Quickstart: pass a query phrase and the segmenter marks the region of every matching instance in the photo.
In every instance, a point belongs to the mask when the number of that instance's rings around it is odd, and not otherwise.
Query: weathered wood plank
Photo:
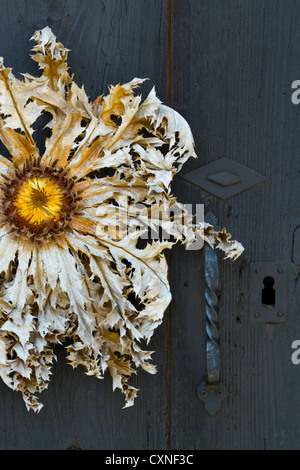
[[[167,4],[158,0],[129,1],[69,0],[62,2],[58,0],[1,0],[0,5],[0,55],[5,58],[5,64],[14,68],[14,72],[36,73],[36,64],[29,59],[29,51],[34,45],[29,40],[35,31],[49,25],[59,41],[72,50],[69,54],[69,63],[78,85],[84,84],[87,92],[93,100],[98,94],[107,93],[108,85],[130,81],[134,77],[146,77],[150,79],[143,88],[143,97],[154,84],[160,99],[167,101],[166,79],[167,67]],[[123,410],[124,400],[119,392],[112,393],[112,384],[110,376],[101,381],[85,375],[83,369],[73,371],[67,363],[63,350],[58,347],[58,361],[53,368],[53,376],[48,389],[41,397],[44,407],[38,415],[27,412],[20,396],[0,384],[1,403],[0,424],[0,449],[67,449],[76,439],[84,449],[162,449],[167,447],[167,323],[160,328],[148,347],[156,351],[152,361],[158,365],[158,374],[153,376],[141,371],[132,382],[140,391],[134,407]]]
[[[299,370],[291,362],[291,343],[300,337],[299,322],[299,288],[296,278],[297,268],[291,264],[292,236],[299,210],[299,108],[291,103],[291,82],[299,78],[299,39],[300,5],[294,1],[261,1],[215,0],[208,2],[172,0],[172,105],[188,119],[195,136],[198,161],[188,162],[184,170],[189,171],[226,156],[268,177],[265,183],[223,202],[177,178],[173,191],[188,203],[202,202],[216,215],[220,225],[226,225],[231,233],[244,244],[246,250],[243,258],[233,263],[220,260],[221,295],[220,302],[220,323],[222,364],[221,379],[227,388],[228,396],[219,414],[212,418],[207,415],[196,395],[196,387],[203,380],[205,371],[204,341],[205,317],[203,305],[203,277],[199,273],[201,254],[187,253],[181,248],[173,252],[171,279],[175,297],[172,307],[172,448],[205,449],[299,449],[299,394],[300,387]],[[290,270],[288,323],[283,325],[251,324],[249,320],[249,265],[251,261],[287,261]]]
[[[221,295],[220,306],[222,361],[221,379],[227,388],[228,396],[216,418],[208,417],[196,395],[196,388],[205,375],[205,322],[203,288],[203,258],[201,252],[187,252],[179,247],[173,252],[171,277],[173,296],[171,316],[172,366],[171,423],[168,423],[167,321],[156,333],[150,345],[159,370],[155,377],[141,372],[133,382],[140,390],[135,407],[123,410],[123,397],[117,392],[112,394],[110,376],[100,382],[67,365],[64,352],[60,347],[49,388],[42,397],[45,406],[38,416],[26,411],[20,396],[0,384],[2,411],[0,421],[0,449],[65,449],[74,444],[89,449],[166,449],[168,444],[167,431],[171,429],[173,449],[255,449],[298,448],[300,433],[299,419],[300,389],[298,369],[290,361],[292,340],[300,338],[300,326],[297,319],[300,303],[297,269],[291,262],[293,229],[299,224],[299,108],[291,103],[291,82],[299,78],[299,37],[300,7],[295,0],[234,0],[202,2],[196,0],[172,1],[172,51],[171,104],[188,119],[194,132],[199,160],[188,162],[184,170],[189,171],[224,156],[231,158],[267,176],[267,183],[222,202],[177,178],[173,191],[183,203],[203,202],[246,248],[245,256],[234,263],[220,260]],[[71,49],[70,66],[79,85],[84,84],[92,99],[106,91],[107,85],[131,80],[135,76],[151,78],[143,89],[148,90],[155,84],[160,98],[167,102],[167,3],[156,0],[101,1],[53,0],[1,0],[0,5],[0,23],[1,29],[0,54],[14,71],[34,73],[36,65],[27,57],[33,31],[48,24],[60,40]],[[290,269],[288,325],[250,324],[249,319],[249,261],[288,261]]]

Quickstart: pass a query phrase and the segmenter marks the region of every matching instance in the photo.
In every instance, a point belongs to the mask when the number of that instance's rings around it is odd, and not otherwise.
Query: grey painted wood
[[[202,253],[176,248],[171,255],[171,281],[173,296],[169,324],[168,315],[150,343],[159,372],[153,377],[141,371],[132,383],[140,389],[135,407],[122,410],[123,398],[118,392],[112,393],[110,376],[100,381],[68,366],[63,348],[57,348],[58,359],[53,368],[53,376],[48,389],[41,397],[45,406],[38,415],[26,411],[20,395],[0,383],[0,449],[64,449],[78,447],[86,449],[167,449],[169,445],[174,449],[298,449],[300,434],[300,367],[291,363],[291,343],[300,337],[300,296],[298,267],[292,263],[292,245],[294,228],[300,224],[299,159],[299,107],[291,103],[291,83],[300,78],[300,50],[299,46],[300,4],[295,0],[160,0],[46,0],[0,0],[0,54],[14,71],[34,73],[36,65],[27,55],[33,44],[28,41],[35,30],[48,25],[66,47],[70,48],[69,62],[78,84],[83,84],[92,99],[106,91],[108,85],[128,81],[137,76],[150,78],[143,88],[146,93],[155,83],[158,95],[165,103],[171,98],[171,105],[185,116],[191,125],[199,158],[186,164],[183,171],[187,172],[225,156],[266,176],[268,181],[223,202],[176,177],[173,188],[179,199],[188,204],[204,203],[245,247],[245,255],[234,263],[219,258],[221,289],[220,303],[221,379],[229,393],[219,413],[213,418],[208,416],[196,395],[196,388],[205,376],[204,264]],[[286,261],[289,267],[289,282],[287,294],[289,300],[288,323],[279,325],[255,324],[249,321],[249,265],[250,261]],[[168,5],[171,13],[171,69],[168,74]],[[169,366],[171,362],[171,379],[169,383]]]
[[[135,77],[146,77],[150,79],[143,88],[143,96],[155,83],[159,97],[165,101],[167,96],[166,80],[167,66],[167,4],[158,0],[128,1],[69,0],[62,2],[58,0],[0,0],[0,55],[4,57],[6,65],[13,67],[15,73],[22,72],[36,73],[36,65],[29,57],[29,51],[35,43],[29,41],[35,30],[49,26],[60,41],[71,50],[69,54],[69,63],[79,85],[84,84],[87,92],[92,98],[106,92],[109,85],[129,81]],[[83,369],[72,369],[68,364],[62,347],[57,349],[58,361],[53,368],[53,375],[48,390],[40,396],[44,406],[38,415],[26,410],[20,395],[9,390],[4,384],[0,383],[0,449],[65,449],[76,446],[85,449],[167,449],[167,326],[166,322],[157,332],[149,347],[156,351],[152,361],[159,366],[155,377],[142,371],[131,383],[140,390],[135,407],[123,409],[124,399],[118,391],[112,393],[112,384],[110,376],[101,381],[85,375]]]
[[[266,176],[265,183],[222,202],[177,178],[174,191],[185,196],[185,202],[203,202],[216,215],[220,226],[224,224],[245,247],[245,255],[234,263],[220,259],[221,296],[220,301],[220,325],[222,362],[221,379],[227,388],[228,395],[219,414],[212,418],[207,415],[196,395],[196,387],[204,378],[205,368],[203,348],[203,331],[205,327],[203,304],[203,278],[199,272],[201,265],[201,254],[185,253],[182,248],[172,253],[172,278],[175,297],[172,305],[172,447],[194,449],[298,449],[300,434],[300,368],[291,362],[291,343],[300,337],[298,267],[292,264],[292,245],[293,231],[299,223],[299,144],[300,108],[291,103],[291,83],[300,76],[299,41],[300,3],[295,1],[213,0],[208,2],[172,0],[172,30],[177,32],[172,37],[172,105],[188,119],[194,133],[199,160],[186,164],[186,172],[223,157],[228,157]],[[288,305],[289,323],[282,325],[255,324],[249,322],[249,265],[251,261],[285,261],[289,266]]]

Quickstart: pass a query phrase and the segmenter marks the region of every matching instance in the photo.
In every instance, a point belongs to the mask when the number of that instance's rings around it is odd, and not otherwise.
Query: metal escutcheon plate
[[[203,381],[197,388],[197,394],[199,399],[204,402],[204,407],[207,412],[210,416],[215,416],[220,409],[222,402],[226,396],[226,390],[224,385],[220,383],[216,385],[210,385]]]

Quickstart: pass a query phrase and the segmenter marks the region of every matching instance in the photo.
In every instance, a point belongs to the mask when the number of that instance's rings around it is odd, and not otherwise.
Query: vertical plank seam
[[[172,0],[168,0],[168,10],[167,15],[168,13],[167,40],[167,92],[168,106],[171,106],[171,93],[172,89],[171,84],[171,74],[172,70],[171,65],[172,65],[171,58],[172,52],[171,48],[172,44],[172,28],[171,30],[172,24]]]
[[[171,305],[169,305],[168,310],[167,316],[168,322],[168,375],[167,379],[168,383],[167,397],[168,407],[168,419],[167,423],[168,429],[167,428],[168,444],[168,448],[170,451],[172,447],[171,430],[172,432],[171,421],[171,359]],[[171,47],[172,43],[172,32],[171,28],[172,24],[171,6],[172,0],[168,0],[167,19],[167,96],[168,106],[171,106],[171,76],[172,68],[171,57],[172,51]],[[171,287],[171,262],[170,249],[168,255],[168,279]]]

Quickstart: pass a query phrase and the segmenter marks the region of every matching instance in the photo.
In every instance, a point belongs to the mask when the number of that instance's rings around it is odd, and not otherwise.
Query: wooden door
[[[199,158],[186,164],[174,182],[173,191],[185,204],[203,203],[216,217],[218,225],[226,227],[245,247],[244,255],[233,263],[219,257],[219,323],[221,355],[221,380],[227,391],[219,412],[213,418],[205,410],[197,395],[197,387],[206,377],[206,324],[204,290],[205,270],[203,251],[186,251],[183,246],[174,248],[170,260],[170,275],[173,300],[163,322],[150,342],[158,372],[154,376],[141,371],[131,382],[140,390],[134,407],[123,409],[123,397],[118,392],[112,393],[110,376],[101,381],[87,376],[80,368],[73,370],[67,363],[64,348],[58,348],[50,385],[41,398],[44,406],[38,415],[27,411],[21,397],[1,383],[0,449],[163,449],[299,449],[300,366],[292,362],[292,343],[300,338],[299,260],[296,228],[300,225],[299,158],[299,106],[292,101],[292,83],[300,78],[299,28],[300,24],[300,4],[293,0],[65,0],[0,0],[1,54],[15,73],[36,73],[35,63],[29,59],[30,39],[34,32],[48,25],[60,41],[70,50],[69,63],[77,84],[82,85],[92,99],[105,92],[110,84],[125,83],[136,77],[150,78],[143,88],[143,97],[154,84],[159,98],[181,113],[191,125]],[[274,322],[254,321],[250,307],[251,267],[254,262],[285,263],[287,272],[285,321]],[[227,198],[221,198],[201,186],[189,183],[184,176],[224,157],[262,175],[262,181]]]

